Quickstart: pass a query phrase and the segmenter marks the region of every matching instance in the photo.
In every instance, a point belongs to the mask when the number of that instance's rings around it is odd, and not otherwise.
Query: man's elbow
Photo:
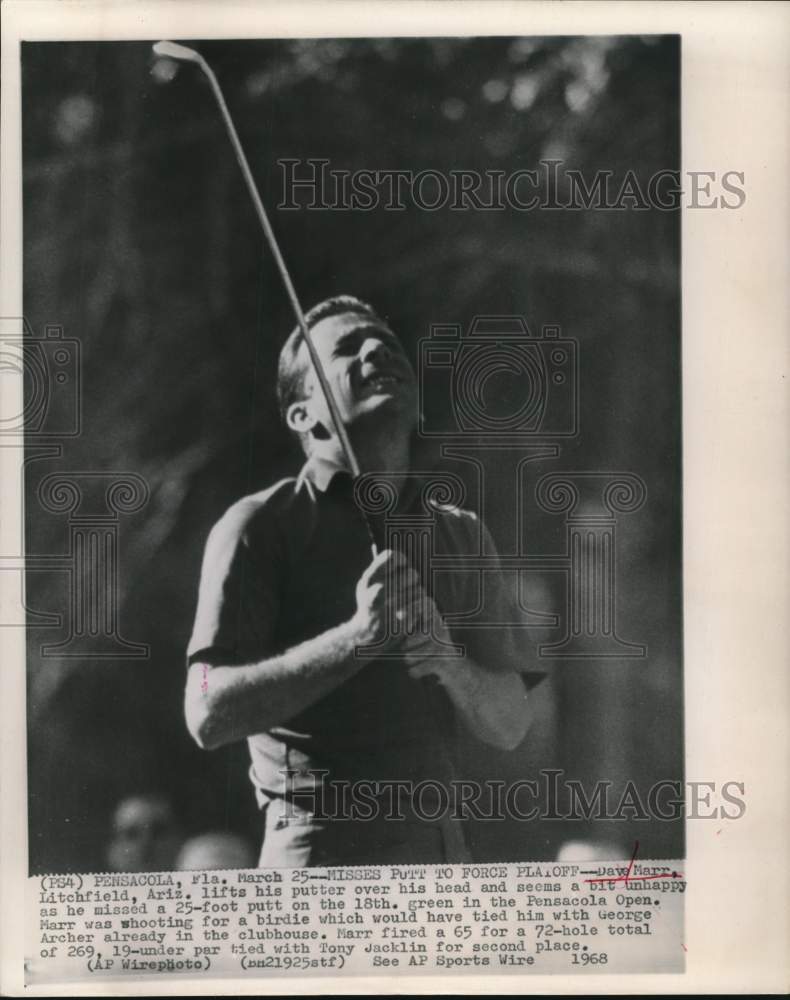
[[[495,740],[493,745],[498,749],[505,751],[512,751],[518,748],[526,736],[529,726],[529,719],[525,713],[510,720],[509,719],[507,724],[498,729]]]
[[[225,744],[230,742],[222,724],[222,717],[214,698],[210,697],[207,692],[195,690],[195,685],[188,685],[185,693],[184,706],[185,721],[188,731],[195,742],[202,750],[213,750]]]
[[[500,718],[499,723],[488,741],[498,749],[505,751],[512,751],[518,748],[525,738],[530,727],[532,716],[531,706],[525,694],[523,698],[508,701],[507,710]],[[522,682],[519,680],[519,688]]]
[[[207,709],[193,706],[185,702],[185,718],[188,732],[197,745],[204,750],[212,750],[221,745],[220,741],[213,725],[211,715]]]

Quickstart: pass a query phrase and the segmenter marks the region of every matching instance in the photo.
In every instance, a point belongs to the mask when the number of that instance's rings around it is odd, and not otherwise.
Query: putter
[[[245,154],[216,76],[204,58],[199,52],[171,41],[159,41],[153,45],[154,55],[182,62],[192,62],[200,68],[208,80],[218,105],[236,156],[266,239],[275,260],[299,328],[307,346],[311,361],[326,401],[335,430],[353,478],[358,478],[361,470],[331,388],[316,350],[291,278],[253,177]],[[366,519],[375,556],[376,549],[370,524]]]

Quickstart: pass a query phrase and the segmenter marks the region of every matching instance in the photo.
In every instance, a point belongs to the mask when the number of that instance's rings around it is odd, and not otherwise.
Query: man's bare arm
[[[444,687],[463,722],[477,738],[500,749],[513,750],[524,738],[531,722],[531,708],[529,696],[519,675],[514,671],[499,672],[484,668],[469,657],[455,658],[430,658],[410,668],[410,675],[416,678],[433,674]]]
[[[203,749],[212,749],[281,724],[355,674],[366,662],[353,653],[362,640],[361,631],[352,620],[309,640],[277,656],[252,664],[236,666],[211,666],[197,661],[189,668],[185,696],[185,713],[188,729],[195,740]]]
[[[386,549],[374,559],[356,586],[357,610],[352,619],[279,655],[255,663],[240,665],[212,665],[194,662],[188,672],[184,704],[187,727],[198,744],[205,749],[212,749],[283,724],[303,709],[314,703],[364,667],[368,659],[354,655],[356,647],[376,641],[385,634],[385,622],[393,609],[409,608],[419,585],[414,572],[393,574],[393,565],[404,558]],[[401,582],[398,590],[384,584],[394,576]]]
[[[421,639],[406,643],[404,652],[409,666],[409,675],[415,679],[433,675],[445,689],[463,723],[479,740],[501,749],[512,750],[523,740],[531,722],[532,708],[528,693],[516,670],[498,670],[477,662],[471,657],[446,657],[436,654],[438,647],[430,640]],[[422,616],[432,623],[433,634],[446,643],[452,643],[452,638],[432,600],[423,593]]]

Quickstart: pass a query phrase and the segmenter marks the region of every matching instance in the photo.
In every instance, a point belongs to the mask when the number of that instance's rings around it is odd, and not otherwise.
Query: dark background
[[[653,37],[196,42],[220,79],[305,308],[333,292],[350,292],[373,302],[403,336],[413,356],[432,323],[469,323],[477,313],[522,314],[535,330],[552,323],[580,342],[581,432],[556,461],[535,464],[540,474],[565,468],[630,470],[644,478],[649,490],[647,506],[619,523],[619,632],[650,647],[646,660],[562,662],[540,694],[541,722],[522,748],[510,755],[470,747],[469,767],[479,775],[514,780],[551,766],[583,779],[635,780],[644,791],[657,779],[682,779],[680,455],[680,213],[645,211],[357,211],[276,211],[283,192],[278,158],[328,158],[335,169],[528,170],[549,157],[592,177],[596,169],[635,173],[644,183],[657,170],[679,168],[679,39]],[[292,324],[289,309],[208,88],[194,67],[184,66],[169,83],[154,65],[149,43],[23,43],[24,266],[26,318],[37,333],[53,322],[83,345],[82,435],[65,443],[62,459],[27,463],[27,548],[30,553],[64,552],[67,522],[38,506],[34,492],[43,475],[60,470],[136,472],[152,492],[145,509],[120,521],[119,626],[126,639],[151,645],[147,661],[61,660],[40,656],[40,643],[59,640],[49,629],[29,631],[30,872],[101,869],[113,807],[130,792],[160,790],[173,801],[186,833],[227,828],[258,837],[244,744],[206,755],[191,744],[182,720],[183,657],[194,610],[201,553],[208,529],[232,501],[296,470],[300,458],[276,419],[273,372],[280,345]],[[477,850],[488,859],[552,858],[563,841],[592,836],[582,825],[505,823],[476,831]],[[642,857],[682,856],[682,823],[599,823],[593,836],[617,842],[627,857],[637,836]],[[64,609],[64,574],[30,573],[27,604],[40,611]],[[558,552],[562,520],[535,522],[529,549]],[[559,585],[548,578],[534,581],[535,603],[557,609]],[[533,631],[531,642],[560,638],[557,633]],[[488,512],[495,537],[498,510]]]

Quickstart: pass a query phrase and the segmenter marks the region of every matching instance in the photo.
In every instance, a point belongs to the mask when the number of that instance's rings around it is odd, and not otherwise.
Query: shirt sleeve
[[[273,640],[279,605],[279,562],[274,525],[263,515],[256,517],[253,529],[248,510],[237,504],[214,526],[207,541],[202,564],[197,606],[193,629],[187,650],[187,663],[204,662],[214,665],[232,665],[258,661],[273,652]]]
[[[470,655],[481,666],[496,672],[513,670],[520,675],[528,691],[546,677],[546,671],[536,669],[537,652],[528,628],[519,624],[526,618],[513,593],[517,586],[516,573],[504,573],[498,563],[498,552],[487,527],[473,514],[470,519],[475,528],[475,534],[482,544],[485,555],[496,558],[497,567],[485,570],[479,577],[478,598],[482,605],[475,627],[459,628],[459,641],[466,644]]]

